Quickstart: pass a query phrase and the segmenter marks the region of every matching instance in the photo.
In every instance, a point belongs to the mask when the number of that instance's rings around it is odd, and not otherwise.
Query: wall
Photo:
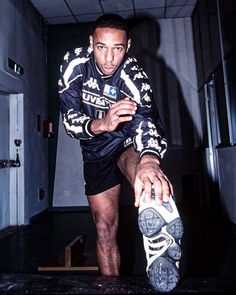
[[[232,222],[236,223],[236,219],[235,215],[236,209],[236,200],[234,176],[236,172],[235,164],[233,165],[236,154],[236,98],[235,72],[236,64],[236,45],[235,34],[236,12],[236,2],[220,0],[216,1],[206,0],[199,0],[193,16],[194,44],[196,55],[196,59],[198,83],[198,88],[200,96],[201,115],[203,124],[203,146],[207,149],[211,149],[215,157],[214,164],[215,176],[212,180],[212,184],[215,189],[212,198],[213,201],[219,197],[228,217]],[[208,105],[210,112],[209,122],[207,123],[206,113]]]
[[[48,208],[48,172],[47,168],[48,162],[48,141],[43,136],[42,132],[37,131],[36,117],[38,113],[43,121],[47,117],[46,72],[46,27],[42,20],[32,6],[29,1],[23,0],[5,0],[0,2],[0,90],[9,93],[24,93],[24,135],[25,159],[24,163],[25,177],[25,223],[29,222],[31,217],[39,213]],[[24,72],[23,76],[14,76],[7,66],[7,62],[8,56],[24,68]],[[45,190],[45,198],[40,202],[38,202],[38,188],[41,187]]]
[[[219,175],[220,195],[221,201],[225,209],[227,215],[234,224],[236,224],[236,181],[235,183],[236,175],[236,171],[235,167],[236,159],[236,151],[235,147],[226,147],[218,150]]]
[[[197,77],[193,41],[192,22],[190,18],[167,19],[162,19],[154,21],[145,18],[137,21],[131,32],[131,36],[133,40],[133,46],[131,51],[137,58],[149,76],[153,90],[154,98],[159,110],[165,129],[168,142],[168,150],[162,162],[162,166],[173,183],[176,200],[181,202],[204,203],[205,194],[203,185],[205,176],[203,167],[204,163],[204,155],[201,148],[202,140],[202,130],[197,83]],[[193,192],[189,197],[189,187]]]
[[[55,136],[49,140],[49,173],[50,183],[49,190],[52,197],[50,200],[50,205],[53,209],[67,207],[88,206],[87,199],[84,192],[83,165],[79,141],[71,138],[65,132],[60,115],[59,109],[58,90],[59,67],[66,52],[71,49],[82,46],[87,46],[89,41],[88,36],[90,32],[92,24],[90,23],[83,23],[79,25],[70,24],[64,25],[52,25],[48,27],[48,45],[47,49],[48,63],[48,84],[49,114],[54,123]]]

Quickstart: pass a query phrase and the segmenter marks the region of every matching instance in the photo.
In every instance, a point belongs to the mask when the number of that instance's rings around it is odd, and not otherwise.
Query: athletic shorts
[[[123,175],[119,168],[117,164],[119,159],[120,155],[132,145],[130,145],[125,148],[120,149],[114,153],[110,156],[102,160],[98,161],[84,162],[84,170],[85,190],[85,194],[88,196],[97,194],[105,191],[121,183]]]

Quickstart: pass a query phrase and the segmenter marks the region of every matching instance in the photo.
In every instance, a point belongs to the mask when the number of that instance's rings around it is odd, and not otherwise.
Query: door
[[[25,223],[24,216],[25,209],[24,202],[24,155],[23,132],[23,94],[6,94],[0,92],[0,230],[10,226],[21,225]]]
[[[10,161],[9,156],[10,122],[9,110],[10,108],[9,95],[0,94],[0,230],[10,225],[10,170],[7,166],[7,161]]]

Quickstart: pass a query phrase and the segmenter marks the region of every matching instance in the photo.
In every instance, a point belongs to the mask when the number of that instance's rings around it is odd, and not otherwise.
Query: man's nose
[[[113,53],[112,49],[108,49],[106,53],[106,57],[105,55],[106,61],[110,62],[113,61],[114,57],[114,53]]]

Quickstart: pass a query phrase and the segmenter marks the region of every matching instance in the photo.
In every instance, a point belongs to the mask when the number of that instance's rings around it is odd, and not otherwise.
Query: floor
[[[45,214],[29,226],[9,229],[0,233],[0,294],[95,294],[140,293],[154,293],[147,281],[145,273],[145,256],[142,245],[142,237],[137,227],[137,211],[132,205],[120,206],[120,221],[119,242],[122,260],[121,270],[122,274],[120,278],[105,278],[99,275],[98,271],[60,272],[39,271],[38,267],[52,263],[64,254],[64,247],[78,235],[86,235],[86,243],[84,253],[89,262],[96,266],[95,250],[95,230],[89,209],[74,211],[55,211]],[[197,206],[181,206],[177,204],[184,224],[184,236],[182,240],[183,252],[181,263],[181,282],[173,292],[177,293],[236,292],[236,234],[235,227],[226,217],[219,204],[201,207]]]

